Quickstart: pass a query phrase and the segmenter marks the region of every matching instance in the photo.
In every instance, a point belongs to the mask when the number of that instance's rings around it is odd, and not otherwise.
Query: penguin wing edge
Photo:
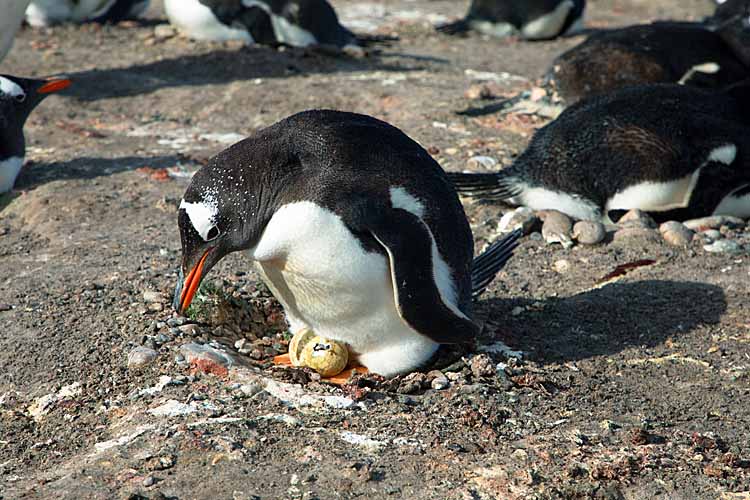
[[[396,307],[403,320],[416,331],[439,343],[453,344],[470,342],[479,332],[480,328],[441,292],[441,288],[437,281],[447,278],[436,267],[433,259],[435,255],[434,239],[427,225],[417,216],[403,209],[391,209],[388,213],[367,224],[367,228],[378,243],[384,247],[389,258]]]

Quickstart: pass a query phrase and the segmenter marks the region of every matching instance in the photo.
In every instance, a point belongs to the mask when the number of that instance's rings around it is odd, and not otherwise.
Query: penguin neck
[[[17,127],[12,124],[6,124],[6,126],[0,127],[0,159],[4,159],[14,157],[18,157],[23,158],[25,155],[25,138],[23,132],[23,127]]]

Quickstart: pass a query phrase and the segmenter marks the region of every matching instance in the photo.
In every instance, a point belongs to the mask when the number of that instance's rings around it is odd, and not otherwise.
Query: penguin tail
[[[471,276],[472,284],[472,298],[477,299],[486,289],[513,254],[514,249],[518,246],[519,240],[523,233],[522,229],[519,228],[507,234],[493,243],[481,254],[475,258],[472,264]]]
[[[438,32],[448,35],[458,35],[467,33],[470,29],[469,22],[465,19],[461,19],[461,20],[454,22],[440,25],[435,28]]]
[[[477,173],[447,172],[448,178],[458,193],[468,197],[490,200],[505,201],[521,194],[522,190],[518,185],[516,177],[508,173],[502,171],[495,173]]]
[[[356,42],[356,43],[362,47],[370,47],[378,45],[388,46],[394,43],[399,41],[399,36],[381,35],[357,34],[353,36]]]

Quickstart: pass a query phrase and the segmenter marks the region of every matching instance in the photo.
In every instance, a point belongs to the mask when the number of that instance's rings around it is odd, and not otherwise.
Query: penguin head
[[[718,33],[721,37],[732,49],[735,54],[745,65],[750,66],[750,0],[726,0],[717,6],[715,13],[707,22],[708,28]]]
[[[232,252],[249,249],[256,244],[269,218],[262,216],[265,212],[258,202],[263,189],[255,189],[258,180],[249,179],[241,169],[234,169],[224,166],[221,154],[195,174],[181,201],[178,212],[178,224],[181,238],[182,258],[173,304],[176,311],[181,314],[190,304],[203,278],[225,256]]]
[[[50,94],[66,88],[71,84],[70,80],[63,78],[53,78],[45,80],[20,78],[8,75],[0,75],[0,129],[15,126],[21,128],[33,109],[46,97]]]

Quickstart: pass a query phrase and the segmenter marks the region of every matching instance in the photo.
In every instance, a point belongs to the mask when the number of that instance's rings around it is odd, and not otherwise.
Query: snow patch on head
[[[196,232],[206,241],[208,241],[207,235],[210,230],[215,226],[218,213],[218,202],[216,196],[210,192],[205,192],[202,201],[197,202],[188,202],[182,199],[179,208],[185,210]]]
[[[10,79],[0,76],[0,94],[4,94],[12,97],[25,96],[25,93],[21,87]]]

